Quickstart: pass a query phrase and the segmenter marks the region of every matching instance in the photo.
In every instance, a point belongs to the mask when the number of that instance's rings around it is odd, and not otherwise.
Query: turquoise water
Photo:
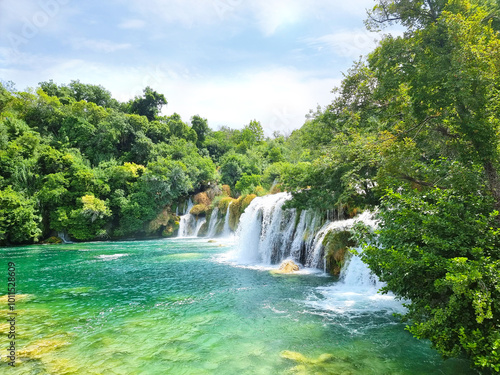
[[[314,374],[469,374],[468,362],[458,360],[444,361],[424,342],[416,340],[386,311],[339,312],[329,308],[321,288],[336,283],[334,279],[316,274],[276,275],[264,270],[238,267],[218,260],[220,254],[229,251],[230,247],[197,239],[32,246],[1,249],[2,271],[7,275],[7,261],[15,262],[18,294],[17,309],[17,367],[10,369],[5,361],[0,363],[0,372],[8,374]],[[4,359],[7,344],[7,324],[0,323],[2,332],[1,353]],[[7,318],[7,302],[3,299],[0,314]]]

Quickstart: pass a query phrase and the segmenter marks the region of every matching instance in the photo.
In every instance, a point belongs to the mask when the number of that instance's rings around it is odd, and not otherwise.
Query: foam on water
[[[353,316],[369,312],[404,313],[405,309],[401,301],[395,299],[393,293],[383,294],[377,292],[384,286],[362,261],[359,256],[353,255],[343,268],[340,276],[339,281],[329,286],[324,286],[316,288],[314,293],[307,299],[306,304],[316,309],[329,311]]]

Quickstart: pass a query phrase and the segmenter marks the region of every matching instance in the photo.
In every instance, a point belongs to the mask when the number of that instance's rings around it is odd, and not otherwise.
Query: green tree
[[[0,191],[0,244],[4,245],[9,244],[16,244],[25,243],[33,241],[37,241],[42,232],[39,227],[40,217],[35,209],[36,204],[35,200],[15,191],[10,186],[5,189]]]
[[[106,238],[107,234],[104,228],[108,220],[111,215],[111,211],[105,202],[91,194],[80,197],[82,208],[71,210],[67,224],[67,231],[72,237],[78,240],[89,240],[97,238]]]
[[[377,11],[387,11],[382,20],[389,21],[392,16],[410,28],[403,37],[385,39],[369,57],[368,62],[377,83],[373,95],[383,107],[385,114],[375,113],[380,130],[386,130],[380,146],[382,159],[377,174],[378,185],[390,188],[382,202],[377,243],[366,246],[364,258],[371,268],[396,295],[408,299],[409,330],[417,337],[430,339],[434,347],[446,357],[466,354],[478,369],[500,373],[500,358],[497,353],[500,340],[498,329],[500,319],[498,279],[498,268],[500,188],[498,173],[499,127],[499,94],[500,40],[492,25],[490,4],[463,1],[431,2],[401,1],[380,3]]]
[[[146,116],[149,121],[153,121],[160,112],[162,107],[168,103],[164,95],[157,92],[148,86],[143,91],[143,97],[136,97],[128,103],[128,109],[129,113],[137,114],[142,116]]]
[[[262,179],[260,175],[248,175],[245,173],[241,176],[240,180],[235,184],[235,189],[243,194],[247,194],[252,192],[255,188],[256,187],[261,185],[261,181]]]
[[[191,121],[191,125],[192,129],[196,132],[197,136],[197,140],[196,143],[198,148],[201,148],[205,142],[206,136],[210,131],[210,129],[208,126],[207,119],[201,118],[200,116],[196,115],[192,117]]]
[[[197,142],[197,135],[196,131],[192,128],[190,128],[187,124],[183,122],[179,114],[175,113],[174,114],[166,118],[168,126],[170,130],[171,135],[175,136],[175,137],[184,139],[192,142],[196,144]]]
[[[434,347],[445,357],[455,357],[465,353],[478,368],[500,371],[500,357],[495,350],[500,340],[497,327],[500,323],[500,287],[500,261],[498,254],[500,233],[496,225],[498,211],[491,211],[493,203],[491,197],[484,193],[484,187],[480,190],[470,189],[468,193],[451,189],[427,189],[422,192],[406,189],[398,193],[390,192],[384,199],[379,218],[381,222],[376,244],[366,245],[363,255],[364,260],[386,285],[385,291],[391,290],[398,296],[408,300],[406,318],[411,322],[408,328],[416,337],[430,339]]]

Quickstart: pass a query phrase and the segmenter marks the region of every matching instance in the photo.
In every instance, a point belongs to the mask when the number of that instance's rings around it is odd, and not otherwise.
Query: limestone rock
[[[285,274],[292,273],[299,270],[299,266],[292,260],[286,260],[282,262],[279,269],[274,271],[274,273],[281,273]]]

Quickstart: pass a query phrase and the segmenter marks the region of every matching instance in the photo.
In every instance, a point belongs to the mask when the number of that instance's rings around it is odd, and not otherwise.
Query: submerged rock
[[[19,359],[20,358],[38,359],[45,354],[52,352],[57,349],[70,344],[67,341],[58,339],[43,339],[32,343],[18,352]]]
[[[329,374],[352,375],[351,369],[342,362],[337,362],[335,357],[331,354],[325,352],[316,358],[307,357],[301,353],[287,350],[283,350],[279,355],[283,358],[293,361],[296,365],[286,373],[306,375],[313,374]]]
[[[280,353],[281,357],[292,360],[298,363],[305,364],[319,364],[331,361],[335,358],[331,353],[325,353],[321,354],[318,358],[309,358],[298,352],[291,351],[285,350]]]
[[[63,242],[63,240],[59,237],[55,236],[51,236],[42,242],[44,244],[62,244]]]
[[[0,296],[0,303],[5,304],[8,302],[9,302],[9,297],[14,299],[16,303],[19,302],[25,301],[33,298],[34,296],[31,294],[17,294],[15,295],[10,295],[12,296],[6,295]]]

